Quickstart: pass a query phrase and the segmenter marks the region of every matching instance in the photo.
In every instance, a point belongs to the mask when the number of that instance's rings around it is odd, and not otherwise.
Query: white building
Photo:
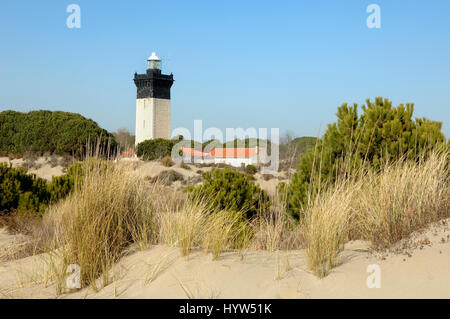
[[[239,167],[243,165],[254,165],[261,164],[262,160],[265,155],[264,148],[258,147],[251,148],[215,148],[208,153],[197,150],[193,148],[181,148],[183,155],[183,161],[187,163],[209,164],[211,163],[218,164],[222,163],[230,166]]]

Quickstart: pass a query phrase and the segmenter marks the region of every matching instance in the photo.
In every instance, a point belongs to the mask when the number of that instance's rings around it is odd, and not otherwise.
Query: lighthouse
[[[135,73],[134,78],[134,82],[137,88],[136,113],[136,120],[135,143],[136,145],[146,140],[159,138],[170,139],[171,135],[171,113],[170,90],[173,83],[173,74],[167,75],[161,73],[161,59],[158,58],[154,51],[147,61],[148,63],[146,74],[139,74]]]

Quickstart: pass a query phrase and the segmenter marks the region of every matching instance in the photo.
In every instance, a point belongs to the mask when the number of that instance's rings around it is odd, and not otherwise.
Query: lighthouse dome
[[[161,59],[159,59],[155,52],[152,52],[152,54],[148,59],[148,61],[161,61]]]
[[[147,61],[148,63],[148,70],[161,70],[161,59],[160,59],[157,57],[155,52],[154,51],[150,57],[149,57]]]

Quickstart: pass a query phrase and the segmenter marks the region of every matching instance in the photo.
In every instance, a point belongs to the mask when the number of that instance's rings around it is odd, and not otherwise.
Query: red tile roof
[[[225,158],[247,158],[252,157],[258,154],[258,148],[216,148],[211,151],[210,155],[214,157]]]
[[[182,152],[187,155],[198,157],[208,157],[208,156],[220,158],[247,158],[255,156],[260,152],[262,148],[255,147],[253,148],[217,148],[213,149],[210,153],[206,153],[192,148],[181,148]]]
[[[181,150],[185,156],[186,155],[197,157],[201,157],[208,156],[208,153],[203,152],[198,150],[194,148],[181,148]]]
[[[131,157],[135,155],[135,154],[134,150],[130,150],[122,152],[122,156],[125,157]]]

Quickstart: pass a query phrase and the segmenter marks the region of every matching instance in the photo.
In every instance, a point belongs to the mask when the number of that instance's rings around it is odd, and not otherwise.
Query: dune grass
[[[204,229],[204,233],[202,237],[202,246],[205,252],[211,251],[214,259],[219,259],[221,252],[225,249],[231,249],[242,250],[250,246],[253,234],[253,232],[245,218],[245,212],[239,212],[223,210],[208,215],[205,220]]]
[[[257,250],[264,250],[272,252],[280,250],[288,250],[305,248],[305,231],[303,226],[295,221],[293,217],[288,214],[285,209],[286,205],[285,198],[279,194],[275,194],[272,199],[272,204],[267,211],[260,214],[252,221],[251,225],[254,233],[251,248]]]
[[[450,216],[449,204],[450,194],[448,152],[437,152],[430,155],[428,159],[417,162],[401,161],[386,165],[380,172],[374,172],[369,170],[361,171],[353,177],[341,180],[318,195],[311,204],[306,207],[304,213],[305,217],[304,224],[306,233],[308,266],[317,276],[324,277],[330,269],[337,265],[339,252],[348,239],[360,239],[369,241],[374,249],[383,249],[430,223]]]
[[[430,223],[450,216],[450,185],[449,181],[450,175],[448,153],[439,154],[435,153],[428,159],[419,163],[403,162],[398,162],[385,167],[381,173],[377,174],[372,173],[365,176],[365,185],[368,185],[367,190],[362,189],[357,196],[358,200],[355,207],[357,213],[355,217],[358,226],[359,236],[370,241],[375,248],[385,248],[408,235],[412,232],[422,228]]]
[[[89,158],[85,160],[85,171],[80,185],[71,195],[50,207],[39,223],[34,221],[29,231],[33,238],[39,238],[32,251],[39,252],[49,252],[53,272],[51,277],[56,279],[58,293],[64,293],[67,265],[78,264],[81,270],[82,287],[91,286],[95,290],[102,286],[109,284],[112,267],[131,247],[146,249],[155,244],[166,244],[178,247],[182,256],[188,256],[194,248],[202,249],[206,253],[211,253],[214,259],[219,259],[223,251],[229,249],[241,251],[248,248],[275,251],[280,250],[306,248],[307,260],[310,269],[319,277],[325,277],[330,269],[339,264],[339,254],[348,240],[357,239],[368,240],[375,249],[384,248],[432,222],[450,216],[450,197],[448,152],[436,152],[424,160],[413,162],[399,161],[385,166],[382,170],[375,172],[367,170],[337,182],[320,192],[304,209],[304,219],[297,223],[286,213],[284,204],[280,197],[273,198],[273,204],[268,211],[260,213],[251,220],[244,218],[245,213],[226,210],[212,211],[207,199],[188,200],[185,193],[172,191],[157,181],[150,182],[137,173],[132,163],[113,162]],[[150,276],[150,283],[160,271],[157,266]]]
[[[85,171],[82,184],[75,192],[62,202],[50,208],[45,218],[44,222],[54,229],[52,244],[62,260],[60,272],[64,272],[69,264],[76,264],[80,266],[82,286],[91,285],[96,289],[96,279],[102,274],[103,285],[108,284],[108,273],[112,264],[117,261],[126,247],[132,243],[137,243],[145,247],[152,230],[152,199],[143,181],[128,170],[126,166],[111,165],[102,161],[92,161],[90,165],[85,165]]]
[[[105,161],[88,158],[81,183],[70,196],[58,203],[51,206],[43,218],[41,228],[48,234],[46,243],[47,251],[52,252],[58,266],[55,272],[58,279],[57,288],[60,293],[64,292],[65,271],[70,264],[80,265],[82,287],[90,286],[96,291],[99,286],[104,286],[110,283],[109,273],[112,267],[131,245],[144,249],[153,244],[166,244],[179,246],[182,256],[187,256],[194,247],[203,248],[206,254],[211,252],[216,260],[224,249],[243,249],[251,245],[252,229],[243,216],[244,212],[217,211],[213,212],[207,208],[206,200],[190,201],[176,193],[171,193],[159,183],[150,183],[136,173],[131,164],[105,162]]]
[[[180,209],[173,211],[167,211],[158,215],[159,225],[159,243],[163,243],[178,246],[182,256],[188,256],[193,247],[203,248],[205,253],[212,252],[214,258],[218,259],[222,251],[226,249],[244,249],[250,245],[252,236],[252,230],[249,224],[244,217],[245,213],[223,210],[211,211],[205,199],[200,199],[196,201],[187,200]]]
[[[335,187],[317,197],[314,202],[306,209],[305,214],[304,227],[306,235],[306,244],[307,260],[309,268],[319,277],[324,277],[330,268],[332,268],[338,264],[338,254],[345,242],[348,233],[352,211],[354,188],[348,185],[342,184]]]

